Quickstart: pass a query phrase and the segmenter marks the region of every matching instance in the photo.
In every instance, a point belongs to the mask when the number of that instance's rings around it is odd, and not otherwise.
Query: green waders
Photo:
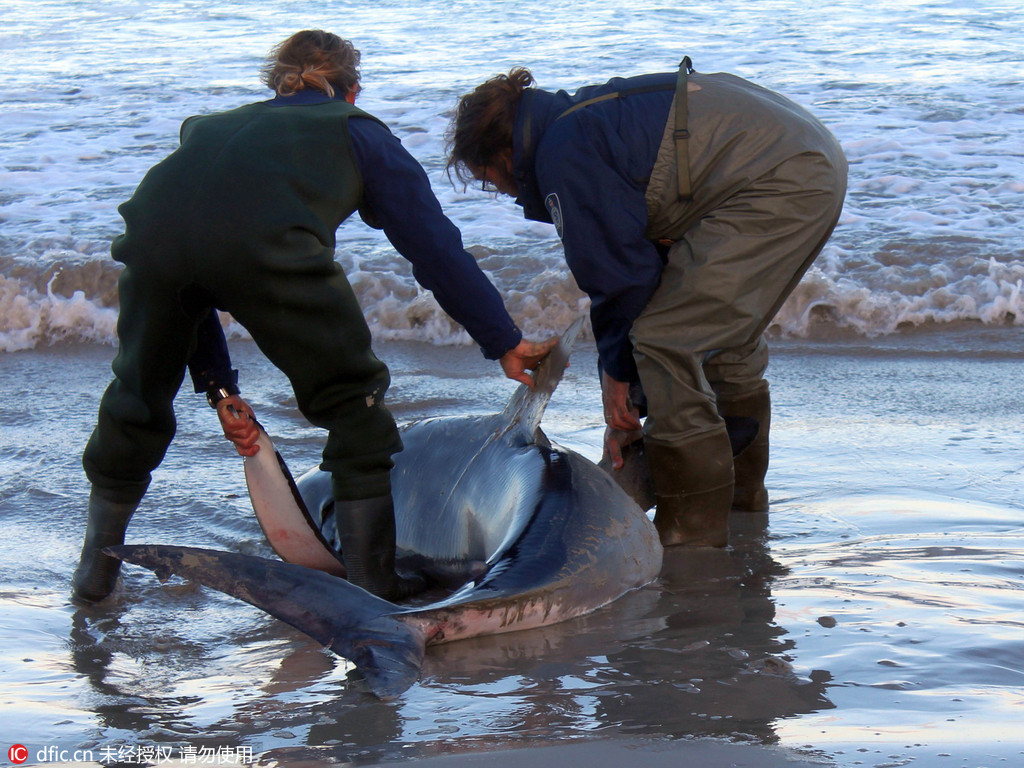
[[[97,548],[122,541],[126,527],[176,431],[173,403],[196,342],[196,327],[213,306],[229,312],[245,327],[261,350],[290,379],[299,409],[309,422],[328,431],[321,468],[332,473],[337,500],[390,499],[391,456],[402,448],[397,426],[383,402],[391,375],[371,349],[371,335],[350,284],[334,258],[334,230],[362,201],[362,184],[347,141],[347,119],[360,111],[340,101],[317,106],[276,108],[258,104],[186,121],[181,148],[149,172],[132,199],[121,207],[127,230],[112,246],[113,257],[126,265],[119,279],[119,350],[112,367],[115,377],[101,400],[97,425],[83,455],[83,465],[93,488],[83,555],[73,581],[76,598],[102,600],[115,584],[119,562],[97,553]],[[379,524],[394,545],[394,513],[389,503],[371,505],[377,516],[361,513],[359,528]],[[363,558],[371,567],[382,558],[372,553]],[[384,548],[379,535],[365,548]],[[389,592],[393,584],[367,579]]]

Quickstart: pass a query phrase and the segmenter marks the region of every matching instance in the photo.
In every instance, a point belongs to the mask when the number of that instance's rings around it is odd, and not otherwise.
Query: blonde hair
[[[331,33],[320,30],[304,30],[293,35],[273,48],[268,55],[262,74],[262,81],[280,96],[288,96],[307,88],[313,88],[334,97],[336,92],[345,95],[352,91],[358,91],[360,76],[359,68],[360,54],[351,42]]]

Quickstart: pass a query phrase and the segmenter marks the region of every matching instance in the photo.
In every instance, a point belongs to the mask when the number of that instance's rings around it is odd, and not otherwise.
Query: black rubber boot
[[[111,593],[116,585],[122,561],[104,554],[100,550],[104,547],[123,544],[127,526],[141,499],[131,502],[115,501],[105,498],[94,488],[91,492],[88,505],[88,519],[84,543],[79,564],[72,578],[73,597],[80,602],[93,603],[101,601]]]
[[[395,572],[396,532],[392,497],[388,495],[369,499],[353,500],[334,500],[334,516],[342,557],[346,569],[348,581],[384,599],[396,601],[410,597],[425,590],[425,581],[420,577],[404,577]]]
[[[735,491],[732,505],[737,511],[764,512],[769,508],[769,498],[764,482],[769,463],[769,438],[771,411],[770,395],[767,382],[763,382],[763,388],[735,397],[718,397],[718,411],[728,421],[744,418],[756,420],[758,427],[756,439],[734,457]]]
[[[728,518],[733,496],[733,467],[729,439],[724,428],[700,435],[695,439],[676,445],[667,444],[645,438],[645,446],[655,487],[657,503],[654,522],[663,546],[702,546],[725,547],[728,542]]]

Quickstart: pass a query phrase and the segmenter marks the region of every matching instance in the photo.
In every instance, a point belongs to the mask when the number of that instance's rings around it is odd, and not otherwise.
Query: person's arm
[[[480,346],[488,359],[500,359],[523,342],[521,333],[508,313],[500,295],[471,255],[464,248],[460,232],[444,214],[422,167],[387,129],[372,120],[354,118],[349,121],[354,154],[362,175],[365,202],[372,211],[374,224],[382,228],[395,249],[412,264],[414,277],[419,284],[432,292],[442,309],[465,329]]]
[[[197,328],[197,343],[195,351],[188,362],[188,368],[196,393],[206,394],[211,406],[215,406],[216,399],[238,394],[238,372],[232,368],[225,336],[216,310],[212,308]]]
[[[208,402],[216,411],[226,439],[233,443],[238,453],[243,456],[252,456],[259,450],[256,444],[259,434],[252,409],[240,396],[237,382],[239,373],[232,368],[226,341],[217,311],[211,309],[197,329],[197,347],[188,363],[188,368],[196,393],[205,393]]]
[[[558,337],[553,337],[546,340],[538,342],[523,339],[517,346],[507,352],[500,358],[499,362],[507,378],[515,380],[533,389],[535,381],[526,371],[534,370],[539,362],[548,355],[558,342]]]

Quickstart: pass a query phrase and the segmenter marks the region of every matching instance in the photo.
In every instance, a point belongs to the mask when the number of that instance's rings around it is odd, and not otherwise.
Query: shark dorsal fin
[[[532,391],[525,385],[520,385],[510,400],[503,413],[508,418],[509,428],[518,430],[526,440],[532,442],[551,396],[561,380],[568,363],[572,348],[580,332],[585,318],[581,316],[570,325],[547,357],[542,360],[534,374],[535,386]]]

